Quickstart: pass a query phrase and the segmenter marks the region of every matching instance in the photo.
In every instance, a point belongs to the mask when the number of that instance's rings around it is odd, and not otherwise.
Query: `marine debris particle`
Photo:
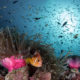
[[[27,28],[27,26],[24,26],[24,28]]]
[[[4,17],[0,15],[0,18],[2,18]]]
[[[67,23],[67,21],[65,21],[62,26],[63,28]]]
[[[49,24],[45,24],[45,27],[49,26],[47,25]]]
[[[61,25],[61,23],[59,22],[56,23],[59,25]]]
[[[60,43],[63,44],[63,42]]]
[[[61,50],[61,53],[64,53],[64,50]]]
[[[46,18],[46,16],[41,16],[43,17],[38,17],[32,18],[36,20],[40,20],[42,18]]]
[[[11,12],[8,12],[9,15],[11,15]]]
[[[28,9],[31,9],[33,7],[30,5],[29,4]]]
[[[73,38],[76,38],[74,39],[78,38],[78,34],[76,34],[76,36],[75,34]]]
[[[9,20],[4,20],[4,22],[11,23],[13,21]]]
[[[13,1],[13,4],[15,4],[19,1]]]
[[[3,8],[7,8],[7,6],[3,6]]]
[[[60,35],[57,37],[61,38],[64,36]]]

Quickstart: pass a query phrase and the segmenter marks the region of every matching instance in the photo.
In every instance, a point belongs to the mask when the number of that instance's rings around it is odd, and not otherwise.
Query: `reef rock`
[[[51,80],[51,73],[49,72],[38,72],[40,73],[36,73],[34,76],[30,77],[30,80]]]
[[[28,67],[23,67],[21,68],[16,70],[12,70],[14,71],[8,73],[5,77],[5,80],[28,80]]]
[[[72,80],[80,80],[80,74],[76,74],[76,77],[72,78]]]
[[[0,75],[0,80],[5,80],[3,76]]]

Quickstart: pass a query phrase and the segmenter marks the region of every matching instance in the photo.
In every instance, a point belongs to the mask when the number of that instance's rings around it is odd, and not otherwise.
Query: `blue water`
[[[80,55],[80,0],[0,0],[0,26],[1,28],[9,26],[10,27],[14,27],[14,26],[18,28],[21,34],[22,32],[26,33],[27,31],[28,36],[31,36],[36,34],[40,34],[41,36],[40,40],[44,42],[45,43],[52,44],[52,46],[55,50],[56,56],[59,56],[62,50],[64,50],[64,54],[65,54],[70,51],[74,54]],[[40,18],[38,19],[36,21],[36,18]]]

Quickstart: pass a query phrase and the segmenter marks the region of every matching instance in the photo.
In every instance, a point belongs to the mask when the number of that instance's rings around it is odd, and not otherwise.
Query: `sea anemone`
[[[10,71],[8,72],[11,72],[13,70],[26,66],[26,61],[25,63],[24,59],[18,59],[14,56],[9,57],[11,58],[8,57],[1,60],[1,64],[6,68]]]

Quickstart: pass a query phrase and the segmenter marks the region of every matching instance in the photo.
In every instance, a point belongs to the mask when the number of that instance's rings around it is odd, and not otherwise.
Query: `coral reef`
[[[65,76],[65,71],[67,68],[68,67],[64,66],[67,55],[65,55],[65,57],[60,56],[60,58],[56,58],[54,51],[54,48],[50,47],[53,45],[51,44],[44,44],[42,41],[38,40],[36,42],[36,39],[41,35],[37,36],[39,35],[35,36],[37,35],[30,36],[26,36],[26,34],[22,33],[24,34],[19,34],[19,32],[14,28],[8,28],[10,27],[6,28],[2,30],[1,29],[0,36],[0,60],[4,59],[4,58],[13,56],[13,55],[17,57],[23,56],[21,57],[24,59],[28,57],[30,57],[34,54],[31,53],[34,53],[35,50],[39,50],[40,52],[41,58],[42,56],[43,63],[42,67],[38,68],[35,69],[35,67],[31,68],[30,67],[29,65],[26,65],[30,68],[26,70],[25,68],[27,67],[23,67],[17,70],[14,70],[10,72],[6,75],[5,80],[18,80],[16,79],[23,80],[27,80],[29,77],[30,79],[31,80],[37,80],[38,77],[38,80],[62,80],[60,79],[65,80],[66,74]],[[23,79],[26,74],[27,76],[26,75],[25,79]],[[63,75],[63,76],[60,75],[64,74]],[[64,78],[64,79],[61,78],[65,77]],[[33,75],[30,75],[31,74]]]

